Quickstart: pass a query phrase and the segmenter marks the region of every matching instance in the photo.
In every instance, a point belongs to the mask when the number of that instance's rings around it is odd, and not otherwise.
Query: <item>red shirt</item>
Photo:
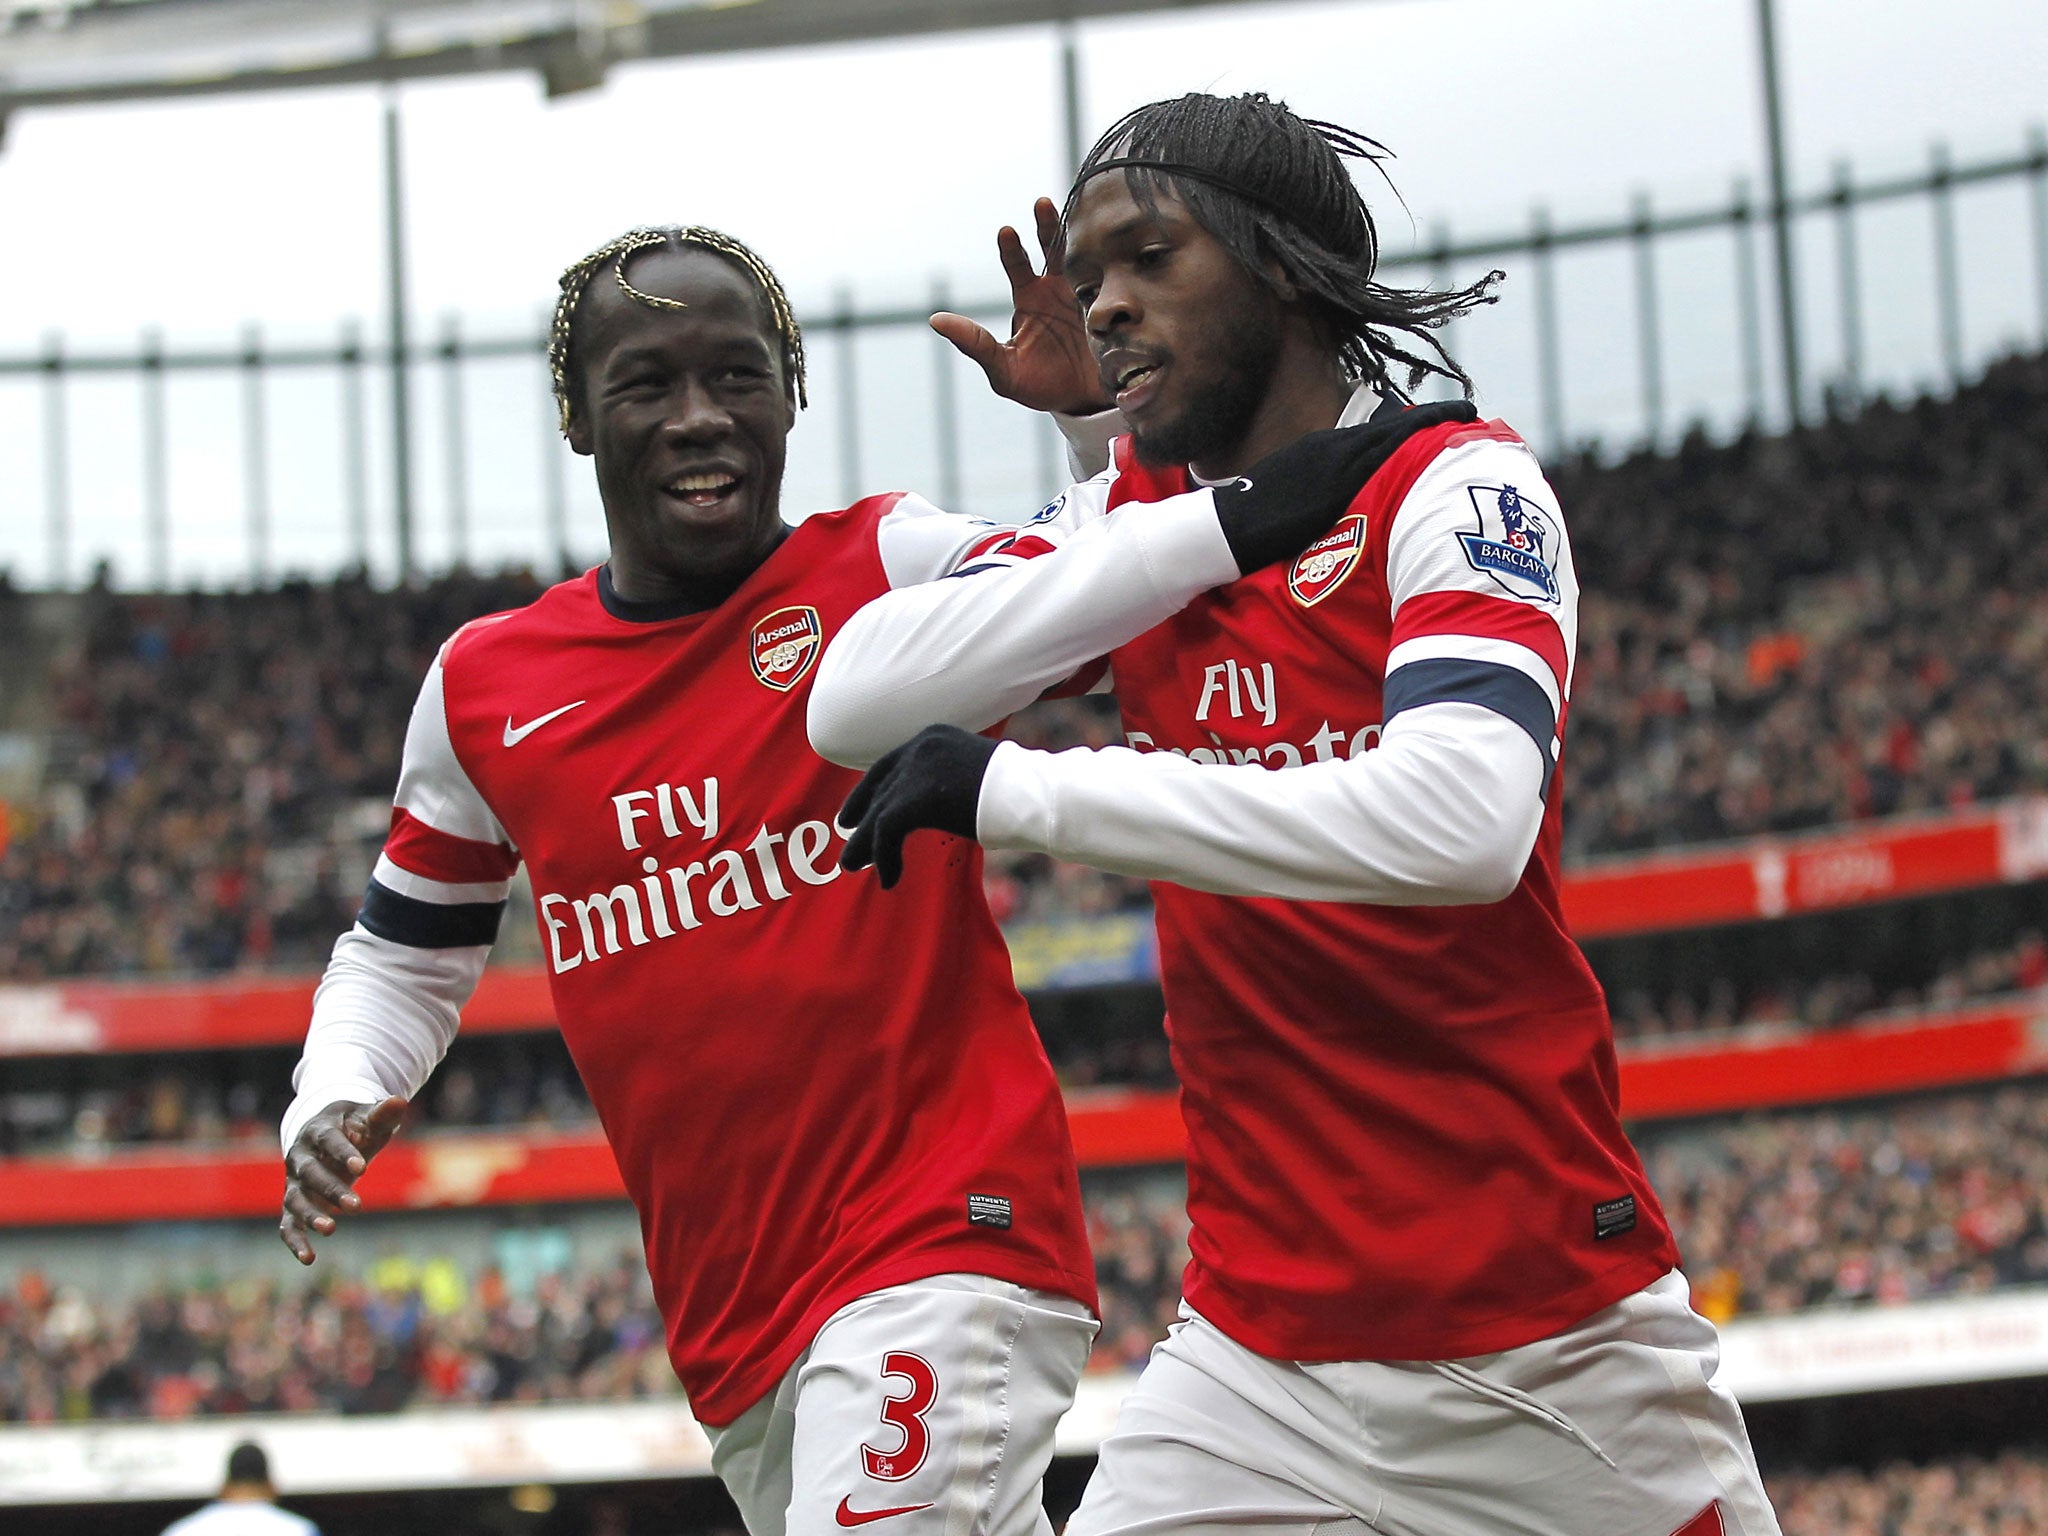
[[[1155,882],[1161,965],[1189,1135],[1190,1304],[1234,1338],[1268,1357],[1309,1360],[1458,1358],[1515,1347],[1552,1334],[1651,1282],[1677,1263],[1676,1245],[1619,1116],[1617,1071],[1603,992],[1564,924],[1559,900],[1560,784],[1553,775],[1534,852],[1514,893],[1496,904],[1410,907],[1229,897]],[[1261,762],[1276,769],[1372,750],[1380,733],[1390,652],[1411,640],[1410,698],[1539,699],[1513,674],[1547,667],[1558,699],[1567,697],[1576,592],[1553,495],[1514,435],[1496,423],[1418,433],[1365,488],[1334,531],[1302,557],[1211,591],[1111,655],[1110,672],[1132,745],[1218,762]],[[1106,513],[1193,489],[1185,472],[1143,466],[1122,439],[1108,483]],[[1419,476],[1449,450],[1487,444],[1471,470],[1404,505]],[[1405,570],[1390,578],[1389,541],[1406,518]],[[1564,710],[1534,728],[1561,740]]]
[[[824,638],[887,585],[876,530],[897,499],[883,496],[802,523],[734,595],[711,611],[641,623],[610,611],[595,571],[551,589],[529,607],[469,624],[445,647],[439,669],[447,761],[413,746],[434,736],[416,717],[384,878],[446,903],[528,864],[558,1019],[637,1206],[672,1359],[703,1422],[726,1424],[773,1387],[830,1314],[860,1294],[942,1272],[975,1272],[1095,1303],[1076,1169],[1060,1096],[982,895],[979,848],[956,840],[944,856],[915,858],[893,892],[839,871],[834,815],[858,777],[815,756],[805,737],[806,692]],[[502,843],[473,835],[496,820]],[[389,911],[423,906],[384,894]]]

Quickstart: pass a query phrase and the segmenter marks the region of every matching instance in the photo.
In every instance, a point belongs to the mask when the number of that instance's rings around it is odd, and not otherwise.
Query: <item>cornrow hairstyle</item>
[[[1196,93],[1139,107],[1116,122],[1099,138],[1078,170],[1062,213],[1062,228],[1071,223],[1084,186],[1097,175],[1121,168],[1141,206],[1155,212],[1160,193],[1171,195],[1253,275],[1270,284],[1267,259],[1277,261],[1335,342],[1348,376],[1404,397],[1430,373],[1454,380],[1469,399],[1473,382],[1431,332],[1471,310],[1498,300],[1492,289],[1505,275],[1498,269],[1466,288],[1446,292],[1391,287],[1373,280],[1380,249],[1373,219],[1343,160],[1369,161],[1393,189],[1382,163],[1393,155],[1375,140],[1338,125],[1302,117],[1260,92],[1229,98]],[[1395,336],[1411,337],[1428,350],[1412,350]],[[1405,368],[1405,388],[1396,385],[1392,374]]]
[[[619,290],[630,299],[653,309],[686,309],[684,302],[643,291],[632,284],[626,271],[632,258],[646,250],[661,246],[709,251],[738,267],[757,285],[770,313],[787,376],[793,381],[799,405],[808,407],[803,338],[783,286],[771,268],[747,246],[724,233],[703,226],[638,227],[612,239],[569,267],[559,279],[560,292],[550,328],[548,356],[561,433],[568,435],[574,415],[574,320],[591,281],[610,264]]]

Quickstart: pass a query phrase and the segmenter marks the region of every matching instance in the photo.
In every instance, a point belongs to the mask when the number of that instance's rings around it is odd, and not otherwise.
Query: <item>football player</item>
[[[1106,469],[1068,491],[1022,547],[963,562],[954,579],[884,595],[842,628],[810,698],[812,742],[837,762],[875,765],[847,804],[847,864],[905,880],[932,856],[903,842],[924,827],[1152,879],[1171,1042],[1187,1123],[1191,1250],[1181,1318],[1128,1397],[1070,1532],[1523,1533],[1539,1536],[1766,1536],[1776,1531],[1736,1403],[1716,1382],[1716,1331],[1692,1310],[1667,1223],[1619,1120],[1615,1057],[1603,995],[1559,909],[1560,759],[1572,677],[1578,587],[1561,507],[1528,445],[1500,421],[1440,420],[1411,436],[1314,540],[1251,507],[1278,450],[1335,425],[1416,418],[1405,392],[1433,372],[1470,394],[1470,382],[1429,333],[1486,300],[1493,279],[1443,295],[1377,283],[1373,221],[1344,164],[1380,146],[1267,99],[1194,95],[1134,111],[1095,144],[1059,213],[1040,204],[1041,273],[1008,230],[999,243],[1028,324],[1007,347],[956,316],[935,321],[1008,394],[1042,406],[1108,405],[1117,437]],[[969,735],[1053,686],[1113,688],[1129,745],[1045,753]],[[1091,358],[1035,342],[1063,280]]]

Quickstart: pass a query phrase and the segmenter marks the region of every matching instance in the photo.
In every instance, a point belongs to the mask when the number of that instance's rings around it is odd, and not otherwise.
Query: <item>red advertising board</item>
[[[1628,1119],[1641,1121],[1857,1098],[2048,1072],[2048,999],[1827,1032],[1632,1049],[1621,1056],[1622,1103]],[[90,1159],[0,1159],[0,1226],[267,1217],[277,1213],[283,1177],[275,1148],[265,1141],[228,1149],[116,1151]],[[369,1207],[380,1210],[620,1199],[624,1195],[614,1161],[599,1131],[571,1134],[437,1134],[396,1140],[375,1161],[361,1186]],[[1184,1154],[1184,1133],[1175,1092],[1091,1088],[1074,1093],[1067,1104],[1077,1151],[1085,1169],[1177,1162]]]
[[[1597,862],[1567,872],[1564,889],[1565,914],[1581,939],[1751,921],[2002,883],[2048,878],[2048,797],[1934,817],[1877,822],[1812,835]],[[0,1056],[108,1054],[294,1044],[304,1036],[315,978],[234,977],[178,983],[101,981],[0,988]],[[553,1020],[547,977],[538,965],[491,967],[462,1018],[468,1034],[546,1029]],[[1147,924],[1125,917],[1098,924],[1066,924],[1054,949],[1064,955],[1083,937],[1085,966],[1121,979],[1157,971]],[[1020,977],[1025,985],[1049,967],[1035,930],[1020,947]]]

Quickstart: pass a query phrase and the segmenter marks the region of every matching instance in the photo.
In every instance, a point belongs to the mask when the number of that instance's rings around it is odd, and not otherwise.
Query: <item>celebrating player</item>
[[[954,318],[938,321],[1004,392],[1046,406],[1111,395],[1127,429],[1103,474],[1069,490],[1024,546],[963,564],[967,577],[885,595],[842,628],[810,700],[813,744],[838,762],[876,764],[847,805],[848,862],[908,882],[930,858],[903,840],[925,826],[1153,879],[1173,1056],[1183,1085],[1192,1230],[1183,1316],[1126,1401],[1070,1532],[1315,1531],[1641,1536],[1775,1533],[1736,1403],[1715,1384],[1715,1330],[1691,1310],[1672,1237],[1618,1116],[1615,1060],[1603,996],[1559,911],[1559,765],[1575,643],[1576,577],[1557,502],[1530,450],[1500,422],[1440,422],[1409,438],[1320,536],[1245,503],[1270,476],[1262,456],[1331,424],[1413,418],[1401,392],[1432,372],[1471,386],[1429,331],[1487,298],[1488,281],[1453,295],[1409,292],[1374,283],[1375,231],[1341,157],[1376,157],[1377,144],[1267,100],[1196,95],[1140,108],[1094,145],[1059,216],[1041,203],[1042,275],[1005,231],[1004,265],[1041,326],[1049,284],[1070,282],[1099,378],[1058,372]],[[1129,747],[1045,753],[967,735],[1055,685],[1099,678],[1117,694]]]
[[[300,1259],[360,1201],[351,1186],[443,1052],[485,962],[518,860],[530,870],[557,1016],[637,1207],[673,1362],[715,1444],[714,1461],[754,1536],[821,1532],[889,1518],[895,1530],[1044,1531],[1039,1483],[1093,1337],[1094,1282],[1061,1100],[981,894],[978,849],[921,868],[896,907],[838,868],[833,816],[854,776],[817,760],[804,739],[804,698],[823,637],[884,586],[910,512],[888,495],[788,528],[778,512],[786,443],[804,387],[802,340],[778,280],[750,250],[714,230],[637,230],[598,249],[564,275],[550,350],[565,436],[594,462],[612,547],[606,565],[454,635],[428,673],[408,731],[392,827],[355,928],[340,940],[321,986],[283,1135],[289,1179],[281,1234]],[[963,520],[931,518],[918,531],[981,535]]]

